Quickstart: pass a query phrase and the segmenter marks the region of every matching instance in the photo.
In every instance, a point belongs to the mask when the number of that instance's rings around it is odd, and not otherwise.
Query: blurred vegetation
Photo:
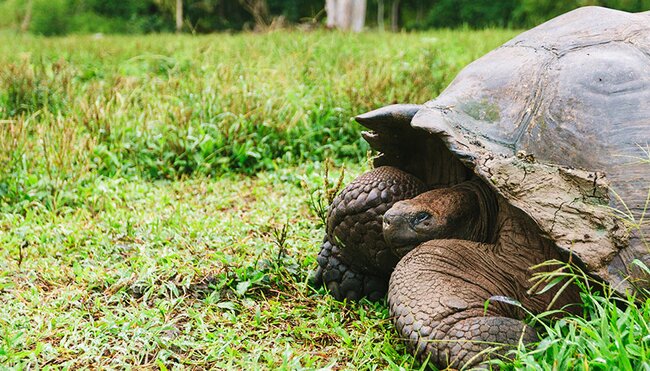
[[[31,207],[35,201],[49,209],[74,204],[82,199],[84,184],[98,176],[155,179],[176,179],[192,175],[218,176],[230,172],[251,174],[284,166],[326,159],[364,161],[368,147],[359,134],[360,127],[350,117],[392,102],[424,102],[437,95],[462,67],[513,36],[515,31],[444,31],[422,34],[397,34],[389,39],[377,33],[351,35],[323,32],[273,32],[260,35],[248,34],[188,37],[169,35],[152,35],[145,38],[81,36],[61,38],[43,38],[31,36],[0,36],[0,124],[0,201],[14,210]]]
[[[461,0],[368,0],[366,25],[374,28],[379,22],[381,13],[387,25],[395,11],[399,29],[411,30],[461,26],[475,28],[481,28],[493,26],[514,28],[531,27],[553,17],[581,6],[597,5],[634,12],[650,10],[650,0]],[[175,0],[110,1],[94,0],[0,0],[0,28],[28,31],[41,35],[59,35],[71,33],[144,33],[173,31],[175,27]],[[228,30],[233,31],[252,29],[257,27],[254,15],[242,4],[244,0],[183,0],[183,31],[195,33],[205,33]],[[324,16],[324,0],[255,0],[264,3],[265,14],[260,15],[266,26],[283,26],[300,24],[313,26],[320,25]]]

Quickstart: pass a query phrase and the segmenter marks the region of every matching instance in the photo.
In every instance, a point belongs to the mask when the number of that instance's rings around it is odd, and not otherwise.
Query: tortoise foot
[[[372,301],[376,301],[382,299],[386,294],[388,286],[388,279],[376,276],[361,273],[344,263],[340,256],[340,252],[337,246],[325,239],[317,259],[319,265],[313,274],[311,280],[312,285],[317,287],[322,286],[326,287],[332,296],[341,301],[345,299],[357,301],[364,297]]]

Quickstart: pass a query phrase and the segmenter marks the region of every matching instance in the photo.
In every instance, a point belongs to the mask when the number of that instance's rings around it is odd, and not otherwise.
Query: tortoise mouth
[[[397,257],[401,259],[402,258],[416,247],[418,245],[405,245],[401,246],[391,246],[391,250]]]
[[[384,240],[393,252],[396,255],[401,258],[418,245],[431,238],[421,235],[414,227],[407,217],[399,216],[388,216],[388,219],[384,214],[383,231]]]

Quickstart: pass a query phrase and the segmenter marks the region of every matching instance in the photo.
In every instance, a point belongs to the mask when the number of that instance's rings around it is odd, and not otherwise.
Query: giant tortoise
[[[326,237],[318,257],[317,276],[337,299],[381,298],[387,290],[389,306],[397,328],[416,353],[441,367],[471,365],[484,360],[481,352],[494,343],[515,345],[536,340],[536,332],[522,322],[524,312],[507,302],[514,299],[533,314],[546,310],[552,302],[557,309],[579,302],[577,290],[572,286],[539,294],[531,293],[531,267],[552,259],[572,262],[621,293],[648,284],[642,265],[650,265],[649,243],[650,229],[647,214],[650,186],[650,12],[633,14],[597,7],[586,7],[569,12],[520,35],[466,67],[438,97],[422,105],[391,105],[356,117],[357,121],[370,130],[362,135],[379,156],[374,159],[375,169],[354,181],[337,196],[329,211]]]

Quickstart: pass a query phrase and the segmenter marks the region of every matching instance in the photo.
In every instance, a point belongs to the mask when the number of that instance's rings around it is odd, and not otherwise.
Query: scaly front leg
[[[493,302],[485,312],[484,302],[494,295],[517,297],[512,291],[519,285],[514,280],[526,278],[503,274],[509,267],[500,267],[492,253],[491,245],[463,240],[433,240],[420,245],[404,257],[398,264],[390,279],[388,298],[391,312],[398,330],[422,359],[427,358],[438,367],[470,367],[478,364],[493,356],[502,356],[521,342],[526,343],[538,340],[536,332],[521,321],[522,315],[515,307]],[[490,353],[490,348],[496,349]]]
[[[338,300],[348,299],[358,300],[364,296],[371,300],[379,300],[386,294],[389,276],[397,262],[398,258],[385,242],[382,230],[382,216],[395,202],[413,197],[425,190],[424,184],[415,177],[396,168],[385,166],[373,170],[360,176],[351,183],[334,199],[327,216],[327,232],[318,257],[319,266],[315,272],[314,283],[325,285]]]

